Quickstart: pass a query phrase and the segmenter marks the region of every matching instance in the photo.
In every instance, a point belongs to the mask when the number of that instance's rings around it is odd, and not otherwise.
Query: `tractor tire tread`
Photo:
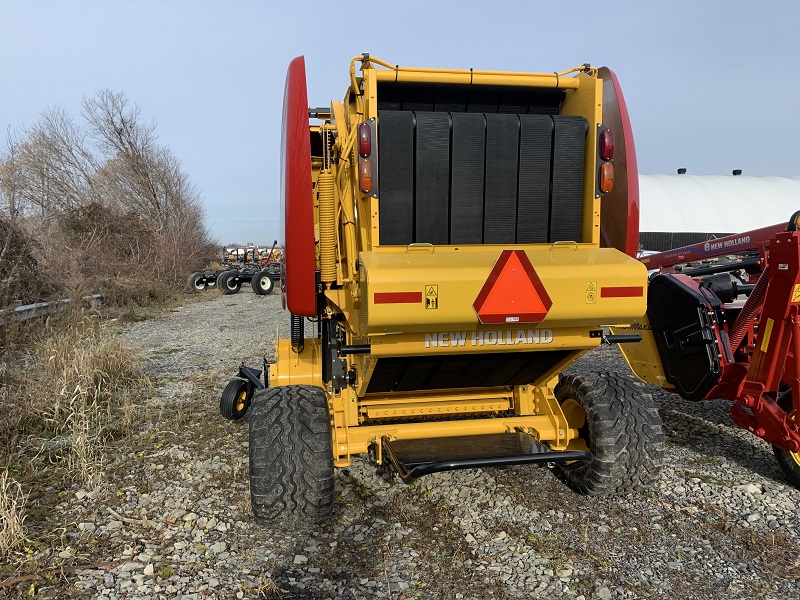
[[[251,405],[249,439],[251,504],[256,521],[260,523],[318,523],[330,517],[334,504],[334,482],[330,420],[326,398],[322,389],[310,386],[285,386],[258,390],[254,395]]]
[[[559,401],[569,397],[578,400],[584,408],[590,433],[590,449],[594,456],[591,462],[561,465],[559,470],[568,485],[580,493],[589,495],[621,494],[650,487],[658,477],[664,453],[664,437],[657,405],[651,395],[642,384],[629,377],[614,373],[602,372],[583,375],[564,375],[554,390]]]

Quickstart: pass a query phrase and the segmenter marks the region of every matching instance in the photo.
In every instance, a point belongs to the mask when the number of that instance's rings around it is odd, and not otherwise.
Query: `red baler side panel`
[[[311,152],[309,136],[308,106],[304,56],[293,59],[288,68],[285,88],[282,129],[281,204],[285,257],[283,264],[282,287],[284,305],[293,315],[316,316],[315,255]]]

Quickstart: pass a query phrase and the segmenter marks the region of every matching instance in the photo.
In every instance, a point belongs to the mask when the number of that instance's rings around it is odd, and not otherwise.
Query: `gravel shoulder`
[[[333,521],[308,530],[263,529],[255,525],[250,514],[247,474],[247,419],[229,423],[218,414],[219,395],[242,361],[258,367],[265,353],[270,360],[277,329],[288,336],[288,314],[281,309],[280,295],[257,296],[248,289],[230,297],[211,292],[187,302],[158,319],[129,325],[121,335],[147,356],[145,368],[154,385],[137,406],[138,432],[107,454],[107,488],[103,494],[75,488],[56,507],[65,521],[62,575],[40,586],[38,597],[157,598],[535,598],[795,598],[799,596],[800,561],[798,557],[800,491],[785,483],[769,446],[732,424],[726,401],[690,403],[651,387],[664,420],[666,440],[665,465],[658,485],[644,493],[618,498],[590,498],[573,494],[548,468],[532,466],[445,473],[424,477],[411,486],[385,481],[362,458],[336,473],[337,505]],[[629,371],[616,348],[608,347],[589,352],[571,371]],[[0,597],[22,595],[28,584],[0,589]]]

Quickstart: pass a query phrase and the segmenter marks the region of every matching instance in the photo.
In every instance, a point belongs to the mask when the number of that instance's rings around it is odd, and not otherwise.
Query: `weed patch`
[[[18,482],[11,478],[7,470],[0,471],[0,557],[6,556],[17,549],[25,540],[24,522],[26,517],[25,510],[27,498]]]

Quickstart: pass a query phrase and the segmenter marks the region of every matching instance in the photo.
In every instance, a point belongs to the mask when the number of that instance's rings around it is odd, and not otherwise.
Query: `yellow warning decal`
[[[762,352],[766,352],[768,348],[773,326],[774,320],[768,317],[763,337],[761,342],[760,349]]]
[[[426,309],[438,309],[438,285],[425,285],[425,305]]]
[[[792,298],[791,302],[793,303],[796,302],[800,302],[800,284],[795,284],[793,290]]]
[[[585,292],[585,304],[595,304],[597,299],[597,291],[598,287],[597,285],[597,281],[586,281]]]

